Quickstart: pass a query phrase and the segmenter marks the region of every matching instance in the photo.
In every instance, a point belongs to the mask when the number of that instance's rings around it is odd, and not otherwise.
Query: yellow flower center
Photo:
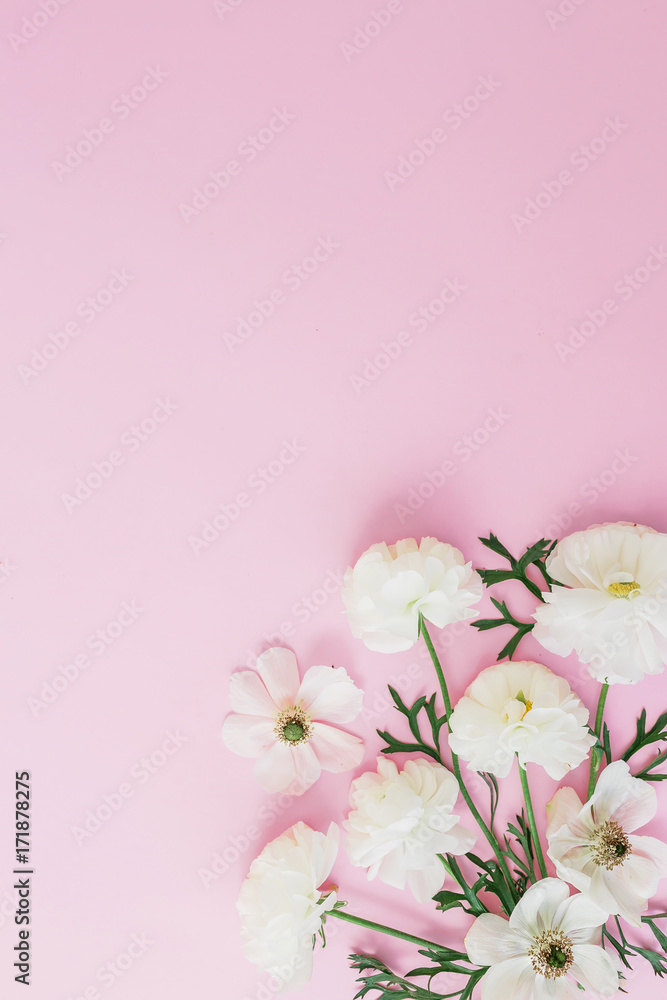
[[[310,718],[301,707],[292,705],[282,710],[275,718],[274,733],[277,740],[287,746],[295,747],[307,743],[312,735],[313,726]]]
[[[609,594],[617,598],[628,598],[640,592],[640,586],[634,580],[629,582],[615,582],[609,585],[607,589]]]
[[[626,835],[620,825],[614,821],[607,821],[595,830],[589,841],[592,859],[597,865],[610,870],[623,863],[632,852],[632,848]]]
[[[514,724],[523,720],[528,712],[533,708],[533,702],[526,698],[522,690],[519,690],[515,697],[507,703],[504,718],[505,722]],[[516,702],[524,706],[523,712],[517,718],[517,714],[520,710]]]

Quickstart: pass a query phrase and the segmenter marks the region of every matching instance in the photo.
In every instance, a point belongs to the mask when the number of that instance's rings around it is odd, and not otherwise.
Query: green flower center
[[[567,963],[568,955],[557,946],[553,946],[547,960],[549,966],[555,969],[562,969]]]
[[[313,735],[313,728],[311,719],[300,706],[292,705],[280,711],[275,719],[274,728],[274,734],[277,740],[287,746],[296,747],[307,743]]]
[[[609,594],[617,598],[629,598],[640,591],[639,585],[634,580],[629,582],[616,582],[609,585],[607,589]]]
[[[303,736],[304,732],[304,728],[299,722],[290,722],[285,725],[283,729],[283,735],[286,740],[290,742],[299,742]]]

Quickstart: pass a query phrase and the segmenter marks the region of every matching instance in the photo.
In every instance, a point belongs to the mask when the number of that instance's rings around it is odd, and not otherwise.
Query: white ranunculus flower
[[[463,827],[453,810],[459,791],[457,779],[444,766],[421,759],[408,760],[402,772],[386,756],[377,759],[377,772],[367,772],[353,782],[350,791],[351,812],[343,825],[346,832],[346,847],[349,858],[354,865],[367,868],[369,881],[376,877],[387,884],[402,889],[407,884],[418,901],[426,902],[442,887],[446,871],[437,855],[441,853],[463,854],[471,850],[475,842],[475,835]]]
[[[667,536],[642,525],[620,522],[594,526],[574,533],[561,540],[547,560],[546,567],[551,576],[565,586],[555,586],[551,592],[542,594],[545,603],[535,612],[534,637],[549,651],[565,657],[574,651],[598,681],[606,683],[634,683],[647,674],[661,673],[667,660]]]
[[[655,791],[646,781],[632,777],[626,761],[615,761],[602,772],[590,801],[583,805],[573,788],[560,788],[547,806],[549,854],[560,877],[584,892],[599,906],[609,914],[618,914],[635,926],[641,926],[641,913],[646,910],[648,901],[656,892],[660,878],[667,875],[667,845],[652,837],[632,835],[634,831],[652,819],[657,811],[657,799]]]
[[[363,694],[342,667],[312,666],[300,680],[296,658],[291,651],[281,647],[272,647],[257,658],[256,670],[240,671],[232,675],[230,683],[230,701],[235,713],[228,716],[223,723],[222,738],[228,748],[239,755],[256,758],[253,773],[260,786],[269,793],[283,791],[300,796],[318,779],[322,770],[338,773],[359,766],[364,754],[363,742],[357,737],[337,728],[338,724],[350,723],[361,710]]]
[[[601,927],[608,916],[583,894],[569,896],[568,886],[559,879],[547,878],[532,885],[521,898],[508,920],[489,912],[477,918],[465,938],[465,946],[470,961],[477,965],[490,967],[481,980],[481,1000],[575,1000],[584,995],[576,984],[580,984],[586,996],[608,998],[615,995],[620,985],[615,963],[600,945]]]
[[[402,540],[393,545],[383,543],[373,544],[345,574],[342,595],[353,636],[361,639],[369,649],[381,652],[395,652],[409,649],[417,642],[419,611],[427,621],[441,628],[451,623],[472,618],[479,614],[471,607],[481,599],[483,586],[479,576],[457,548],[431,537],[424,537],[419,544],[412,538]]]
[[[458,756],[467,761],[469,770],[490,772],[503,778],[509,773],[515,754],[523,768],[529,762],[541,765],[553,779],[560,781],[569,770],[584,761],[596,740],[587,729],[589,712],[566,681],[541,664],[528,661],[506,661],[487,668],[480,672],[455,707],[450,719],[449,746]]]
[[[244,950],[249,961],[267,971],[279,981],[285,991],[299,988],[312,978],[313,937],[321,928],[323,918],[338,900],[335,891],[322,894],[319,889],[328,878],[337,855],[339,840],[339,829],[333,822],[326,834],[313,830],[303,822],[299,822],[268,844],[252,863],[237,900],[237,907],[241,916]]]

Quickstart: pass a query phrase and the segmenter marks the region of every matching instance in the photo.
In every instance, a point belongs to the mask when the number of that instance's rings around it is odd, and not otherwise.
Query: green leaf
[[[432,897],[437,904],[437,909],[444,912],[450,909],[460,907],[466,912],[470,912],[465,906],[466,899],[465,895],[448,890],[442,890]]]
[[[509,552],[502,544],[496,536],[491,533],[488,538],[479,537],[479,539],[482,543],[484,545],[492,551],[508,560],[513,568],[516,564],[516,561]]]
[[[494,774],[486,772],[477,772],[485,782],[489,788],[490,798],[490,828],[492,832],[499,799],[499,789],[497,779]]]
[[[390,732],[377,730],[378,734],[388,744],[380,751],[385,754],[398,753],[423,753],[439,763],[443,763],[439,748],[439,734],[442,727],[446,722],[446,716],[438,717],[435,708],[436,693],[427,700],[425,696],[419,697],[411,707],[406,706],[397,691],[393,687],[387,686],[397,710],[407,718],[410,731],[416,742],[411,743],[395,738]],[[419,715],[424,710],[431,729],[433,744],[427,743],[421,733]]]
[[[523,584],[529,592],[539,600],[543,600],[541,588],[526,574],[528,569],[532,564],[538,569],[548,590],[552,588],[554,582],[546,570],[545,561],[557,542],[546,539],[541,539],[526,549],[523,555],[517,561],[495,535],[491,534],[488,539],[480,538],[481,542],[489,549],[503,558],[510,564],[510,570],[484,569],[477,570],[486,586],[490,586],[513,579]]]
[[[667,952],[667,937],[654,922],[655,917],[645,916],[641,918],[651,929],[656,939],[666,954]]]
[[[662,713],[648,731],[646,729],[646,710],[644,707],[636,723],[636,737],[623,754],[621,759],[627,761],[639,751],[655,742],[663,740],[667,740],[667,712]]]
[[[652,950],[633,945],[633,950],[647,961],[652,967],[656,975],[662,978],[667,972],[667,960],[656,952]]]
[[[385,731],[376,730],[378,734],[385,742],[388,745],[380,749],[383,754],[402,753],[424,753],[439,763],[442,763],[439,753],[432,748],[422,743],[407,743],[397,740],[389,733]]]
[[[459,963],[470,963],[467,954],[444,948],[435,950],[419,950],[419,954],[430,960],[432,964],[414,969],[403,977],[397,975],[379,959],[369,956],[353,954],[349,956],[353,968],[368,974],[358,977],[357,982],[364,984],[356,995],[355,1000],[365,997],[372,992],[376,994],[375,1000],[443,1000],[443,995],[430,991],[430,982],[434,976],[441,972],[452,972],[462,976],[466,981],[459,990],[444,995],[445,998],[459,997],[463,1000],[470,1000],[474,987],[487,970],[483,968],[467,968]],[[414,977],[429,977],[428,989],[409,980]]]
[[[517,630],[515,634],[499,653],[497,659],[499,660],[507,656],[511,659],[522,637],[534,628],[534,623],[523,622],[515,618],[509,610],[506,603],[491,598],[492,603],[500,613],[502,617],[498,619],[487,619],[471,622],[472,625],[482,631],[508,624],[513,626]]]

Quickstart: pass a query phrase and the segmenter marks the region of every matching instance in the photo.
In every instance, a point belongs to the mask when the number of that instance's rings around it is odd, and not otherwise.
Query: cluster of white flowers
[[[558,789],[547,806],[547,852],[558,877],[543,877],[528,887],[507,919],[488,912],[477,917],[464,941],[470,963],[488,968],[481,978],[481,1000],[574,1000],[582,989],[601,999],[617,994],[620,970],[601,946],[601,931],[609,915],[619,915],[637,927],[667,868],[667,844],[635,832],[656,814],[656,792],[621,760],[607,765],[585,804],[570,786]],[[401,769],[385,756],[351,783],[348,818],[343,822],[348,860],[390,886],[409,890],[424,903],[442,888],[449,867],[444,856],[469,854],[476,841],[455,810],[463,779],[458,760],[467,761],[467,770],[505,777],[517,758],[520,767],[539,766],[556,782],[585,761],[597,739],[588,726],[589,712],[566,680],[536,661],[499,662],[481,670],[449,714],[446,730],[455,772],[425,758],[409,759]],[[662,671],[667,660],[667,537],[643,526],[621,523],[597,526],[563,539],[547,559],[546,570],[556,584],[535,613],[534,636],[546,650],[565,657],[574,651],[602,683],[630,683]],[[258,658],[256,670],[233,674],[231,692],[232,714],[224,722],[223,737],[230,750],[255,759],[254,776],[266,791],[303,794],[324,770],[337,772],[355,769],[363,759],[363,741],[337,728],[356,719],[364,696],[343,668],[312,666],[301,680],[293,653],[274,647]],[[351,631],[372,651],[385,653],[408,650],[419,638],[421,620],[441,627],[474,617],[483,590],[481,578],[458,549],[429,537],[372,545],[346,573],[342,595]],[[338,850],[339,830],[333,823],[326,836],[299,822],[267,846],[252,864],[238,900],[246,957],[279,978],[284,990],[299,987],[311,977],[313,935],[340,905],[335,888],[324,889]]]

